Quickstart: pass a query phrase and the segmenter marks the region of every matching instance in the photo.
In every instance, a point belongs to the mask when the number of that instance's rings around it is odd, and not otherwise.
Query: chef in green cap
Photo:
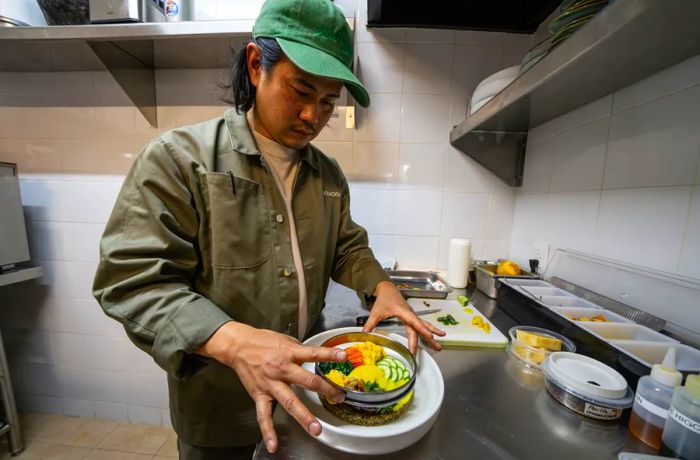
[[[310,144],[328,122],[343,85],[363,107],[369,106],[370,96],[350,68],[353,56],[352,34],[342,13],[328,0],[267,0],[256,21],[252,41],[237,54],[231,84],[233,106],[221,118],[165,132],[146,146],[127,175],[101,241],[99,266],[94,283],[94,295],[106,313],[123,324],[129,338],[167,371],[172,424],[177,433],[181,460],[250,458],[260,435],[271,453],[279,446],[272,420],[273,404],[278,403],[312,436],[320,435],[321,425],[290,388],[293,383],[340,402],[344,396],[339,390],[299,366],[304,361],[346,361],[343,350],[300,345],[320,313],[330,279],[376,299],[364,330],[372,330],[381,319],[394,315],[405,323],[410,349],[415,352],[419,336],[439,350],[433,334],[445,334],[417,317],[372,255],[365,230],[351,219],[349,186],[337,162]]]

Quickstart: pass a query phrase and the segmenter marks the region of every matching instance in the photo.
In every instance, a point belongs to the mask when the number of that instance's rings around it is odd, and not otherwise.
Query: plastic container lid
[[[567,352],[556,352],[549,355],[541,367],[546,378],[551,380],[566,391],[579,398],[592,404],[614,408],[626,408],[632,405],[634,394],[629,388],[625,379],[618,372],[606,365],[596,360],[586,356]]]
[[[671,347],[667,351],[664,357],[662,364],[653,364],[651,372],[651,378],[660,383],[670,387],[675,387],[680,385],[682,381],[682,374],[676,370],[675,348]]]

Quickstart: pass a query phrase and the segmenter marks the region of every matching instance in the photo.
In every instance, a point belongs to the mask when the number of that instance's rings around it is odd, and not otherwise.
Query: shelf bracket
[[[511,187],[518,187],[522,185],[527,136],[527,131],[521,132],[497,131],[485,131],[473,130],[458,138],[451,141],[453,146],[471,157],[494,174]]]
[[[102,62],[116,81],[153,128],[157,127],[157,114],[154,59],[154,47],[153,40],[115,41],[88,41],[89,46]]]

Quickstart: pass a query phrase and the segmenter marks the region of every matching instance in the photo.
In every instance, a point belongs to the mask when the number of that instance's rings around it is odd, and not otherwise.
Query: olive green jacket
[[[223,323],[232,320],[297,336],[298,292],[285,204],[258,151],[244,116],[229,108],[224,117],[164,133],[146,146],[127,175],[101,241],[99,265],[93,287],[94,295],[106,313],[123,324],[130,339],[167,371],[172,422],[178,435],[188,444],[203,446],[225,446],[249,444],[260,438],[253,403],[233,370],[217,362],[193,354]],[[323,307],[329,278],[365,294],[372,294],[378,282],[388,279],[369,248],[366,231],[351,220],[348,184],[336,162],[311,145],[304,150],[293,192],[293,209],[308,293],[308,325],[313,325]]]

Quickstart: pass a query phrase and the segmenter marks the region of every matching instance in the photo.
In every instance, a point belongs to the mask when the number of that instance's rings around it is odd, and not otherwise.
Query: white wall
[[[523,188],[517,192],[512,237],[512,256],[523,263],[532,255],[533,243],[547,241],[555,248],[569,248],[700,279],[700,55],[671,68],[530,130],[526,155]]]
[[[47,270],[41,282],[0,288],[0,321],[21,409],[158,424],[169,424],[165,377],[149,357],[132,346],[117,323],[104,316],[89,292],[98,259],[98,241],[126,171],[144,144],[163,130],[219,116],[224,110],[216,84],[223,74],[220,68],[157,71],[160,129],[151,128],[106,72],[41,73],[0,73],[0,160],[19,163],[23,201],[27,211],[33,258]],[[529,37],[498,34],[424,30],[385,30],[373,33],[358,25],[356,32],[358,68],[372,95],[372,107],[357,114],[357,130],[326,129],[315,144],[337,158],[351,182],[352,208],[355,219],[369,229],[372,248],[382,257],[394,257],[404,266],[431,268],[447,266],[445,250],[450,237],[472,237],[474,256],[501,256],[509,252],[515,193],[478,165],[448,145],[449,129],[464,118],[470,93],[481,79],[505,66],[517,63],[528,47]],[[197,2],[199,19],[227,17],[230,13],[226,1]],[[357,24],[365,23],[362,11]]]

